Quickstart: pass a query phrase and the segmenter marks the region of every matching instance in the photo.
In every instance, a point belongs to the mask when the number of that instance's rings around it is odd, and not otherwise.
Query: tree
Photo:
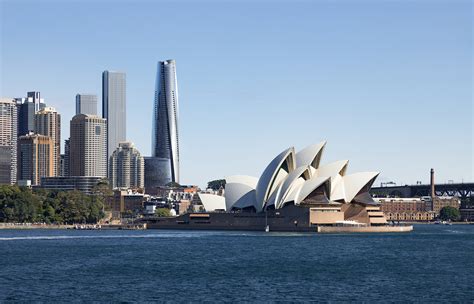
[[[221,187],[224,188],[226,183],[225,179],[219,179],[217,180],[213,180],[208,182],[207,188],[209,188],[215,191],[219,190]]]
[[[58,223],[95,223],[104,217],[103,206],[103,195],[107,194],[107,184],[103,184],[99,186],[96,195],[87,195],[78,191],[62,191],[38,189],[33,191],[29,188],[6,185],[0,186],[0,222],[35,222]]]
[[[440,211],[440,219],[443,220],[448,221],[446,220],[454,221],[458,221],[460,218],[460,213],[458,209],[450,206],[444,206]]]
[[[157,208],[155,211],[155,216],[160,217],[167,217],[171,216],[170,210],[167,208]]]
[[[102,179],[102,180],[98,182],[96,186],[92,189],[92,192],[93,200],[98,200],[104,203],[106,198],[113,195],[113,191],[111,189],[107,179]]]

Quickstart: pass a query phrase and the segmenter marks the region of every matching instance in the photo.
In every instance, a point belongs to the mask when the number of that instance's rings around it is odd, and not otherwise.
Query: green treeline
[[[40,222],[62,224],[87,223],[96,223],[105,216],[103,210],[104,202],[104,197],[100,191],[90,196],[78,191],[50,191],[42,189],[38,189],[32,190],[28,188],[6,185],[0,185],[0,222],[29,222],[33,223]]]

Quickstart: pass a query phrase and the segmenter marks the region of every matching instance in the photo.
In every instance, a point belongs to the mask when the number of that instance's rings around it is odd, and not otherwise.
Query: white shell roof
[[[315,177],[306,181],[297,191],[295,195],[295,200],[294,198],[295,205],[298,205],[316,189],[327,183],[329,187],[330,179],[330,177]]]
[[[315,168],[316,170],[319,166],[320,161],[325,145],[326,145],[326,141],[324,141],[317,144],[311,145],[296,153],[296,167],[299,167],[309,165]]]
[[[211,212],[217,210],[226,210],[226,207],[225,198],[222,196],[217,195],[213,194],[202,193],[198,193],[198,195],[204,207],[204,208],[207,212]]]
[[[345,192],[345,202],[350,203],[359,192],[365,187],[369,187],[374,183],[375,179],[379,174],[379,172],[359,172],[361,173],[356,173],[344,176],[343,181]]]
[[[281,172],[282,165],[287,161],[288,163],[288,167],[289,173],[295,169],[295,155],[294,148],[292,147],[285,150],[275,157],[265,169],[262,174],[257,184],[256,191],[257,211],[261,211],[265,203],[268,199],[271,194],[271,190],[275,188],[288,175]]]
[[[233,207],[236,208],[244,208],[254,206],[256,210],[257,208],[255,192],[255,188],[243,183],[237,183],[234,182],[230,183],[226,183],[224,195],[225,195],[226,210],[230,211]]]
[[[332,177],[337,175],[338,174],[344,176],[348,164],[348,160],[339,160],[341,161],[336,161],[328,164],[322,165],[316,170],[315,175],[318,176],[327,176]]]
[[[235,175],[226,177],[225,176],[226,184],[233,183],[238,183],[247,185],[255,189],[257,185],[258,181],[258,178],[252,176],[242,175]]]
[[[286,197],[287,197],[291,190],[298,186],[298,181],[297,181],[300,177],[304,180],[300,182],[301,185],[306,180],[311,179],[311,171],[309,170],[309,166],[303,166],[298,168],[291,172],[285,180],[280,186],[274,193],[276,193],[274,200],[275,208],[280,208]]]

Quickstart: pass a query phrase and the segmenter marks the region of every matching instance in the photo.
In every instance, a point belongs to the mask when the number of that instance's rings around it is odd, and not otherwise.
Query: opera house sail
[[[152,154],[153,158],[158,159],[162,162],[166,162],[170,164],[166,166],[160,166],[160,168],[166,168],[167,172],[159,172],[161,184],[167,183],[165,181],[179,183],[179,146],[178,123],[178,90],[176,72],[176,64],[175,60],[167,60],[158,62],[156,83],[154,99],[153,127],[152,134]]]

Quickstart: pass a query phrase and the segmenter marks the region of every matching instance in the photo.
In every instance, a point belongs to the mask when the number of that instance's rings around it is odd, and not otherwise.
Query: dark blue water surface
[[[0,301],[86,302],[215,301],[339,301],[421,301],[425,302],[444,301],[470,302],[474,301],[474,225],[439,226],[435,225],[417,225],[414,232],[403,234],[346,234],[330,235],[291,233],[194,231],[165,231],[157,230],[133,231],[16,230],[0,230]]]

